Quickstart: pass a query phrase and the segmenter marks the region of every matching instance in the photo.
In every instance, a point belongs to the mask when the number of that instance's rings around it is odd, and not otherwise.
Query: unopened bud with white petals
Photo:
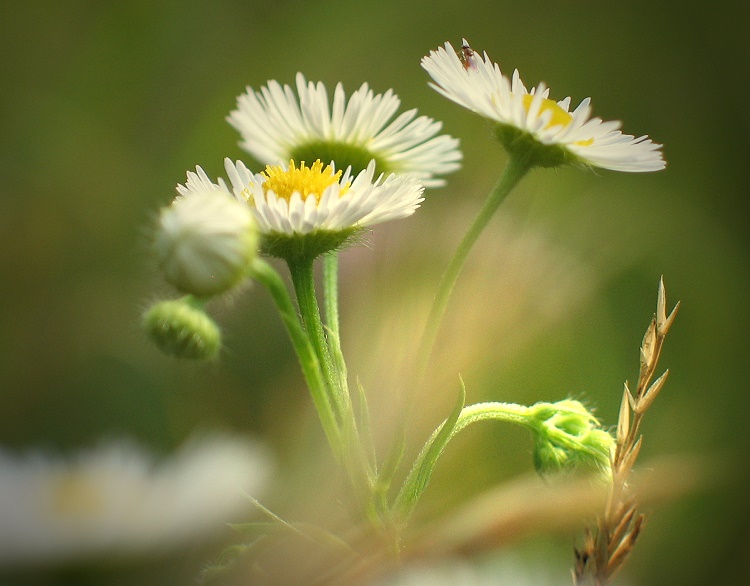
[[[235,286],[244,278],[248,267],[257,254],[258,246],[258,234],[253,214],[247,205],[236,200],[223,186],[211,183],[199,167],[198,174],[188,172],[188,181],[185,187],[177,187],[181,194],[167,207],[161,211],[155,245],[159,263],[167,281],[181,291],[200,297],[207,297],[225,292]]]

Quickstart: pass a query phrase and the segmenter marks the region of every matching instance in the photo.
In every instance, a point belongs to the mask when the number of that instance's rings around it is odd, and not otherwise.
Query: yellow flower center
[[[91,479],[84,473],[71,471],[61,474],[56,480],[53,490],[53,509],[57,514],[78,516],[97,513],[103,508],[102,495]]]
[[[287,170],[280,166],[268,166],[261,174],[265,179],[264,186],[265,190],[271,190],[279,197],[289,200],[294,192],[298,192],[304,201],[312,193],[318,202],[324,190],[340,180],[342,174],[341,170],[335,172],[330,165],[323,166],[321,161],[317,160],[310,167],[306,167],[305,162],[301,162],[299,168],[295,167],[295,163],[292,159]],[[345,194],[348,190],[350,182],[340,187],[339,197]]]
[[[573,120],[571,115],[558,105],[555,101],[543,97],[540,107],[539,114],[549,111],[552,113],[549,121],[545,127],[545,129],[557,126],[567,127]],[[523,105],[528,113],[534,97],[531,93],[523,96]],[[587,146],[593,143],[593,138],[575,142],[576,145]]]
[[[554,101],[549,99],[543,98],[541,102],[539,113],[540,115],[547,111],[552,113],[551,117],[545,128],[550,128],[556,126],[567,126],[572,120],[572,116],[562,108]],[[529,111],[534,97],[532,94],[527,94],[523,96],[523,104],[527,112]]]

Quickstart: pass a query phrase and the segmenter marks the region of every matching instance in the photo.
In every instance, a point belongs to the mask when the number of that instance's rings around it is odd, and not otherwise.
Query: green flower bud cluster
[[[534,464],[538,472],[542,474],[583,466],[594,466],[606,471],[610,468],[611,454],[615,441],[610,433],[601,428],[599,421],[577,400],[564,400],[553,403],[538,403],[528,408],[528,424],[534,433]]]

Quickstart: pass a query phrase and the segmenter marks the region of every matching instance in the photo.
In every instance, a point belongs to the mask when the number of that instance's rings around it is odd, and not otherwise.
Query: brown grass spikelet
[[[612,469],[611,484],[603,511],[598,517],[594,528],[587,528],[583,546],[575,549],[575,562],[572,572],[574,585],[584,585],[605,586],[622,566],[632,551],[645,523],[645,515],[638,512],[637,495],[630,494],[628,478],[640,452],[643,437],[640,433],[641,420],[666,382],[669,371],[667,370],[653,381],[664,340],[674,320],[679,304],[678,302],[668,316],[666,310],[666,295],[662,278],[659,284],[656,312],[648,326],[640,348],[640,366],[637,385],[634,394],[625,382],[616,431],[616,443],[611,465]]]

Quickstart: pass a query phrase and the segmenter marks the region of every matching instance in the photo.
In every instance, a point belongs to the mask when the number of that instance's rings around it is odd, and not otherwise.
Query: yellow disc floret
[[[557,126],[567,127],[573,120],[571,115],[558,105],[555,101],[543,97],[540,105],[539,114],[549,111],[552,113],[549,121],[545,127],[545,129]],[[534,98],[534,94],[527,94],[523,96],[523,104],[528,113]],[[582,141],[578,141],[574,144],[581,146],[587,146],[593,143],[593,139],[587,139]]]
[[[101,492],[93,479],[83,472],[77,471],[68,471],[60,474],[51,485],[52,489],[52,506],[55,514],[66,515],[84,516],[88,514],[95,514],[101,510],[103,505]]]
[[[556,126],[567,126],[572,120],[572,116],[562,108],[554,101],[549,99],[542,98],[539,114],[549,111],[552,113],[551,117],[545,128],[550,128]],[[523,105],[528,112],[535,96],[532,94],[527,94],[523,96]]]
[[[261,175],[265,178],[263,185],[265,190],[272,191],[279,197],[289,200],[294,192],[299,193],[304,201],[311,194],[319,201],[325,189],[339,181],[342,174],[341,170],[335,172],[329,164],[324,167],[320,160],[315,161],[310,167],[306,167],[305,162],[301,162],[299,168],[295,167],[295,163],[292,159],[287,170],[280,165],[274,166],[269,165]],[[343,196],[351,185],[348,183],[340,187],[339,196]]]

